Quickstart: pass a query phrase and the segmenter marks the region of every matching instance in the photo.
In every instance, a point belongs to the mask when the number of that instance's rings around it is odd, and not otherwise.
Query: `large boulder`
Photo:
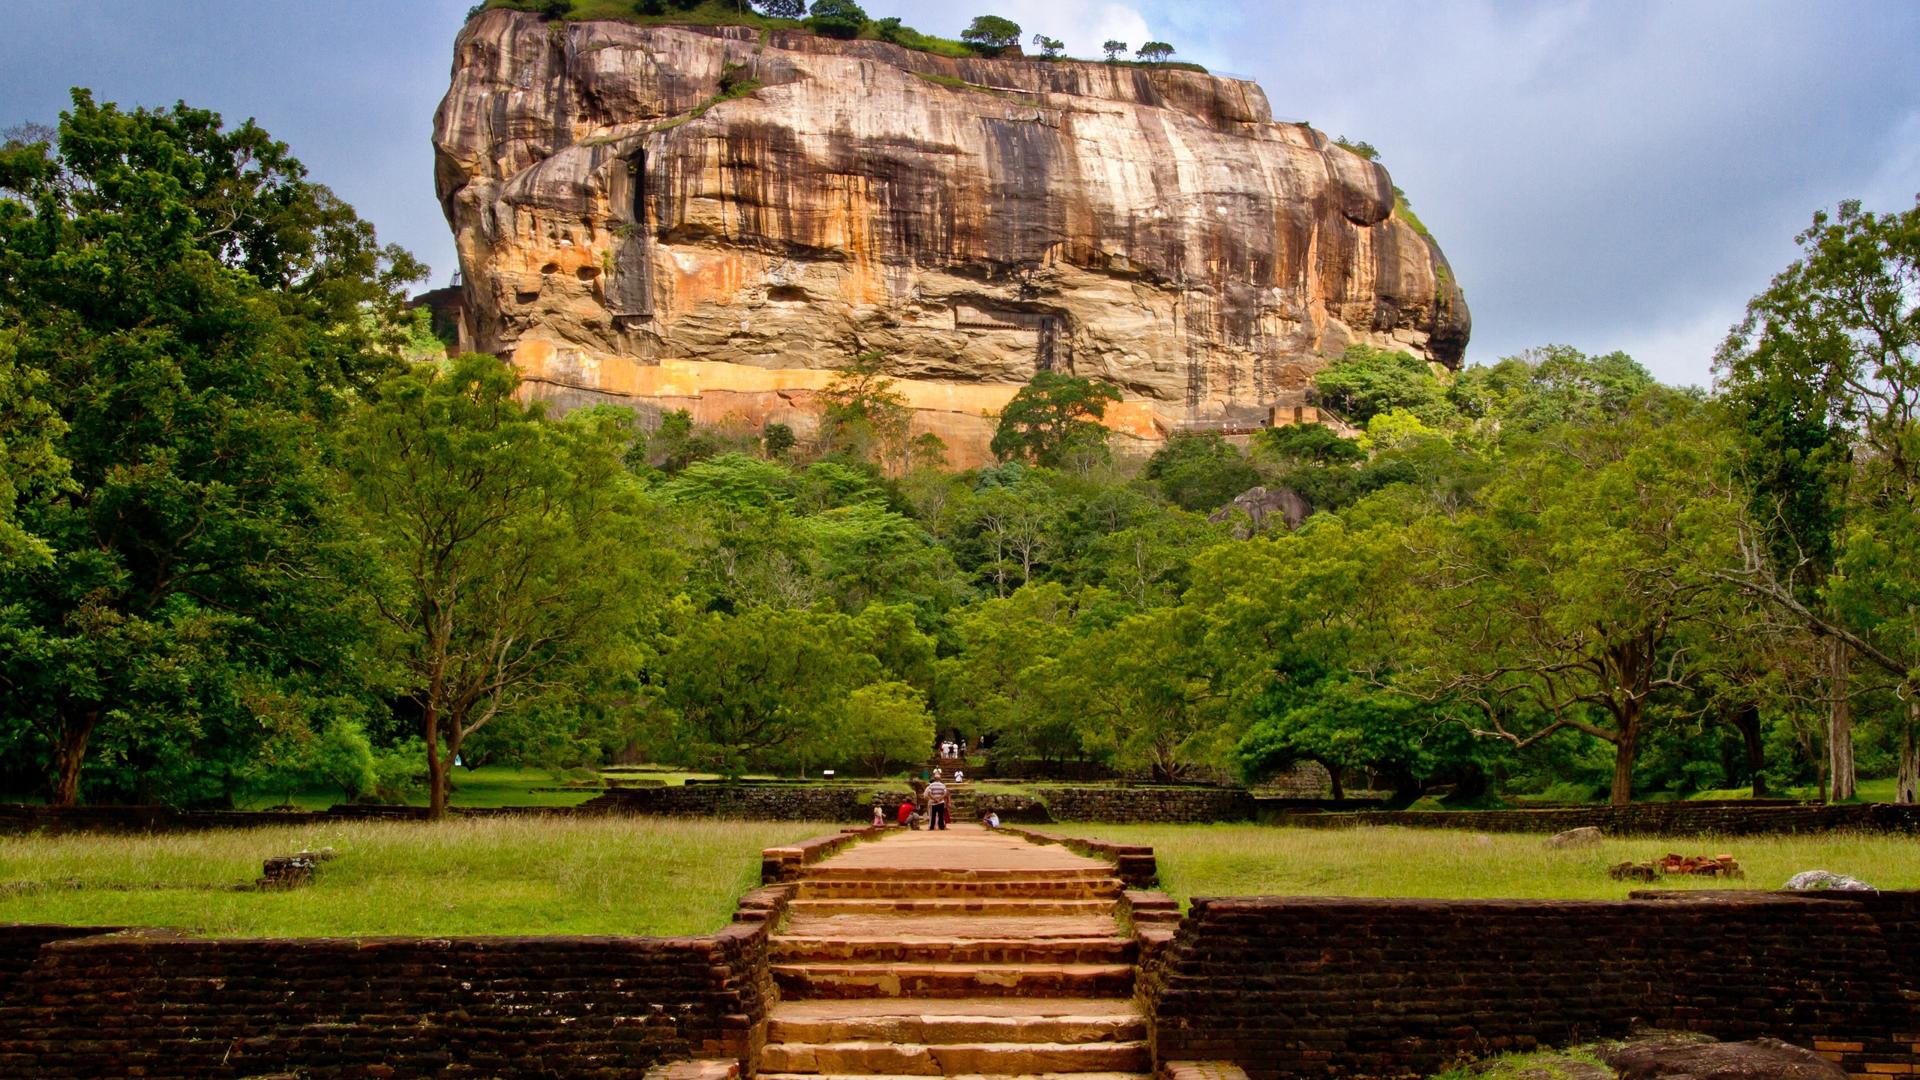
[[[1620,1046],[1600,1049],[1599,1056],[1624,1080],[1848,1080],[1842,1068],[1813,1052],[1774,1039],[1762,1038],[1747,1042],[1724,1043],[1687,1036],[1658,1036],[1630,1041]]]
[[[796,31],[544,21],[534,14],[494,8],[472,18],[455,41],[452,85],[435,118],[436,184],[461,258],[464,341],[515,360],[532,391],[565,405],[612,400],[650,409],[690,408],[700,420],[785,421],[806,435],[830,370],[860,351],[883,350],[921,430],[942,435],[959,465],[983,459],[994,413],[1040,368],[1101,378],[1124,390],[1107,423],[1144,447],[1180,430],[1244,430],[1304,415],[1305,389],[1325,358],[1361,342],[1457,367],[1470,334],[1466,304],[1439,248],[1398,204],[1387,172],[1302,123],[1276,122],[1257,84],[1189,70],[1094,63],[946,58],[873,41],[840,41]]]
[[[1299,528],[1313,512],[1311,505],[1292,489],[1257,486],[1238,496],[1208,517],[1210,523],[1233,522],[1235,536],[1240,539],[1277,527],[1289,531]]]

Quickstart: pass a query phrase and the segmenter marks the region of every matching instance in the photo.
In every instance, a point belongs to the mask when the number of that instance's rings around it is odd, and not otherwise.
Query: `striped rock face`
[[[994,413],[1038,369],[1102,378],[1124,390],[1109,426],[1148,445],[1182,429],[1243,429],[1291,419],[1313,371],[1352,342],[1398,348],[1455,367],[1469,338],[1468,310],[1437,246],[1396,212],[1388,174],[1303,124],[1275,123],[1258,85],[1192,71],[1094,63],[947,59],[874,42],[842,42],[795,32],[544,22],[532,15],[496,9],[472,19],[456,41],[452,86],[436,117],[437,186],[460,251],[469,344],[514,359],[535,392],[567,404],[610,399],[648,409],[689,408],[702,420],[785,421],[807,434],[817,392],[854,353],[882,349],[921,430],[941,434],[961,465],[982,456]]]

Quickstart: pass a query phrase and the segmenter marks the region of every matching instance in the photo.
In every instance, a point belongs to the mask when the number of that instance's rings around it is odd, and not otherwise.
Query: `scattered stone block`
[[[1661,874],[1735,878],[1745,878],[1745,873],[1731,854],[1688,856],[1670,853],[1660,860],[1658,867]]]

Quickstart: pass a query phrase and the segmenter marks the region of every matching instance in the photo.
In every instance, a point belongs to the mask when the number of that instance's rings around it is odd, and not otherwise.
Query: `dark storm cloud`
[[[1882,210],[1907,206],[1920,186],[1920,68],[1911,58],[1920,34],[1920,5],[1901,0],[1831,2],[1428,4],[1309,0],[1281,3],[1060,0],[1048,5],[999,5],[1007,15],[1091,55],[1105,37],[1171,40],[1186,58],[1260,78],[1278,114],[1375,144],[1454,264],[1476,316],[1472,358],[1485,360],[1548,341],[1635,352],[1667,380],[1705,382],[1711,349],[1748,298],[1794,255],[1791,239],[1816,209],[1855,196]],[[439,282],[452,270],[451,244],[432,192],[429,131],[465,2],[286,4],[254,0],[152,5],[124,0],[13,10],[0,49],[0,124],[53,117],[76,82],[123,103],[189,102],[260,120],[382,230],[432,262]],[[956,34],[973,12],[930,0],[871,1],[868,6],[933,32]]]

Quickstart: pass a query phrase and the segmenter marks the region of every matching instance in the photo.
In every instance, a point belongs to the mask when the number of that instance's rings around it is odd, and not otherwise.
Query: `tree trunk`
[[[1911,805],[1920,801],[1920,746],[1916,742],[1916,729],[1920,727],[1920,694],[1909,699],[1907,720],[1902,733],[1896,802],[1905,805]]]
[[[78,784],[91,734],[99,722],[100,714],[96,709],[76,715],[63,714],[53,749],[53,772],[49,803],[55,806],[75,806],[78,801]]]
[[[1746,763],[1749,774],[1753,799],[1763,799],[1769,796],[1764,775],[1765,761],[1765,749],[1758,705],[1748,704],[1738,709],[1728,721],[1740,734],[1744,743]]]
[[[1331,763],[1322,763],[1329,773],[1331,798],[1335,800],[1343,800],[1345,796],[1342,774],[1343,770],[1339,765]]]
[[[1829,767],[1831,800],[1836,802],[1854,798],[1856,794],[1856,782],[1849,680],[1850,651],[1845,642],[1836,637],[1829,637],[1829,683],[1830,689],[1829,746]]]
[[[1619,712],[1620,731],[1615,746],[1616,750],[1610,802],[1612,806],[1620,807],[1629,805],[1632,800],[1633,771],[1637,754],[1637,744],[1641,725],[1642,705],[1640,699],[1632,698],[1624,702]]]
[[[447,771],[452,755],[442,758],[440,746],[440,720],[436,706],[429,705],[423,712],[422,732],[425,743],[429,768],[430,799],[428,816],[430,820],[442,820],[446,812]]]

